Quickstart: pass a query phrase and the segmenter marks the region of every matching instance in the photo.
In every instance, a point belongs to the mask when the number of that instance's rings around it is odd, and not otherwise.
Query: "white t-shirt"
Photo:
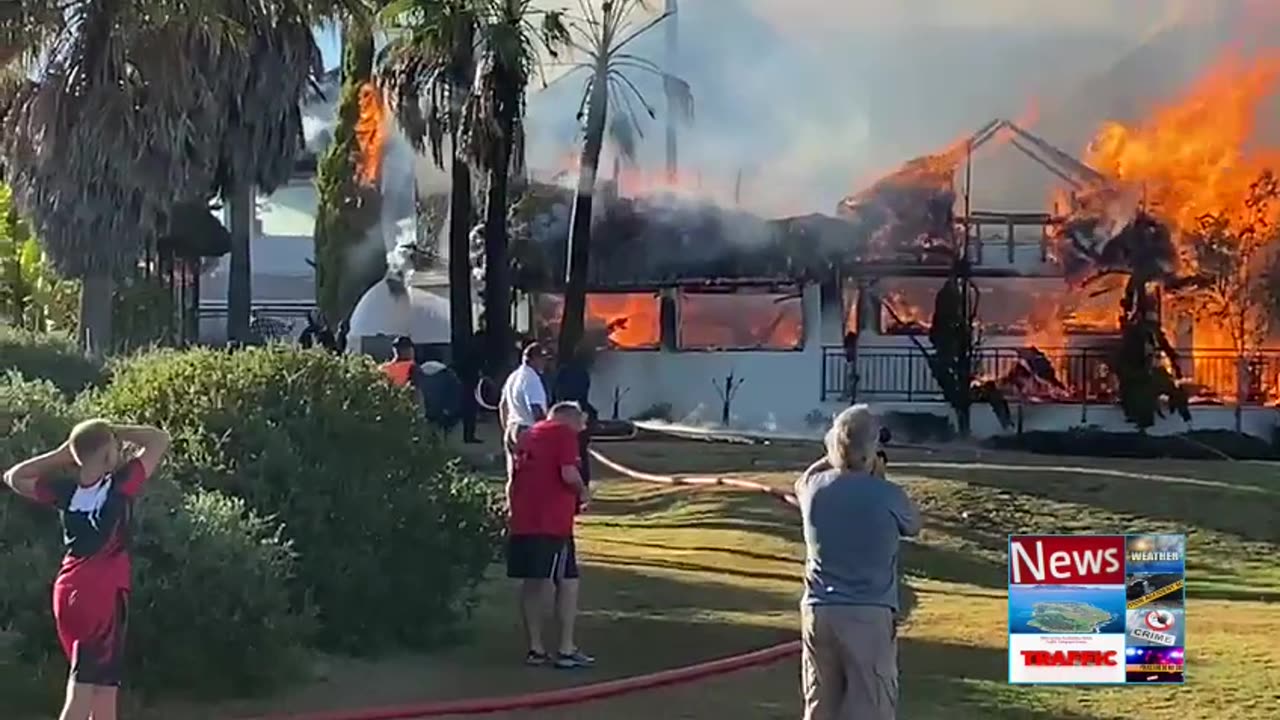
[[[507,427],[511,428],[523,426],[527,427],[535,424],[538,420],[533,411],[534,406],[541,406],[544,412],[548,409],[548,399],[542,379],[536,371],[527,365],[523,364],[509,375],[503,386],[501,396],[507,408]]]

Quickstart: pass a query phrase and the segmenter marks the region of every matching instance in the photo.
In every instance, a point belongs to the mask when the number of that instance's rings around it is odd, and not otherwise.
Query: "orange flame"
[[[803,303],[799,293],[786,294],[743,292],[722,293],[681,292],[679,300],[678,344],[682,349],[712,350],[772,349],[777,350],[800,349],[803,345],[804,332]]]
[[[358,114],[355,130],[355,134],[359,156],[357,161],[356,174],[358,180],[365,185],[375,185],[379,180],[382,161],[382,153],[387,134],[386,113],[382,95],[372,83],[365,83],[360,87],[358,97]]]
[[[1084,158],[1086,162],[1140,198],[1142,207],[1169,226],[1178,250],[1179,271],[1187,275],[1201,270],[1196,252],[1205,216],[1223,218],[1231,227],[1225,250],[1236,255],[1242,275],[1261,270],[1249,263],[1262,263],[1275,248],[1247,247],[1248,242],[1264,242],[1270,238],[1245,239],[1238,230],[1253,211],[1248,207],[1253,185],[1265,170],[1280,172],[1280,148],[1266,145],[1258,135],[1258,120],[1265,103],[1280,89],[1280,51],[1249,59],[1231,52],[1207,70],[1180,98],[1156,111],[1146,122],[1131,126],[1116,122],[1105,123],[1090,144]],[[1222,357],[1211,357],[1210,350],[1250,351],[1239,331],[1232,332],[1222,317],[1253,312],[1236,293],[1217,291],[1216,300],[1227,308],[1210,316],[1203,311],[1215,290],[1192,292],[1178,314],[1192,318],[1193,361],[1197,383],[1209,386],[1216,396],[1235,397],[1237,381],[1233,372],[1222,372]],[[1265,220],[1273,225],[1280,221],[1280,203],[1273,203]]]
[[[660,301],[655,293],[603,293],[587,295],[586,324],[589,331],[601,332],[606,336],[608,347],[620,349],[651,349],[659,346],[661,334],[660,317]],[[559,296],[545,295],[539,297],[538,318],[539,332],[548,335],[558,330],[563,314],[563,301]]]
[[[803,346],[803,302],[798,294],[759,293],[681,292],[679,302],[678,345],[685,350],[796,349]],[[627,293],[595,293],[587,295],[586,320],[589,334],[597,333],[605,336],[608,349],[656,349],[661,343],[661,301],[656,293],[648,292]],[[558,295],[540,295],[535,323],[537,333],[543,338],[557,331],[563,314],[563,301]]]

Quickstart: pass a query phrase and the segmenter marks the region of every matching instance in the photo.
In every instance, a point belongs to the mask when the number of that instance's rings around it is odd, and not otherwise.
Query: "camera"
[[[886,427],[882,427],[879,432],[878,442],[882,446],[892,441],[892,432]],[[886,451],[882,447],[877,450],[877,455],[886,466],[888,462]]]

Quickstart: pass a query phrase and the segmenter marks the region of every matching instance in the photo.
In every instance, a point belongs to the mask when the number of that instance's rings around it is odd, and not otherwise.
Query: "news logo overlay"
[[[1076,684],[1183,683],[1185,552],[1185,535],[1041,535],[1009,537],[1009,682],[1017,684]]]

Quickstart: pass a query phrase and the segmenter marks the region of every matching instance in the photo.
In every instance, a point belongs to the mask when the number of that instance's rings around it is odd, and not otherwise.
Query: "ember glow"
[[[745,349],[790,350],[802,348],[804,339],[803,302],[798,290],[794,293],[680,291],[678,299],[677,341],[680,349],[699,350],[740,350]]]
[[[367,185],[376,185],[380,176],[383,149],[387,136],[387,117],[381,94],[372,83],[366,83],[359,89],[358,104],[358,117],[355,129],[356,139],[359,152],[357,175],[359,181]]]
[[[608,347],[616,349],[654,349],[659,346],[661,335],[660,312],[661,304],[656,292],[640,293],[595,293],[587,295],[586,312],[586,326],[589,333],[601,333],[606,340]],[[540,335],[554,336],[558,331],[563,313],[563,299],[553,295],[542,295],[538,297],[536,323]]]

